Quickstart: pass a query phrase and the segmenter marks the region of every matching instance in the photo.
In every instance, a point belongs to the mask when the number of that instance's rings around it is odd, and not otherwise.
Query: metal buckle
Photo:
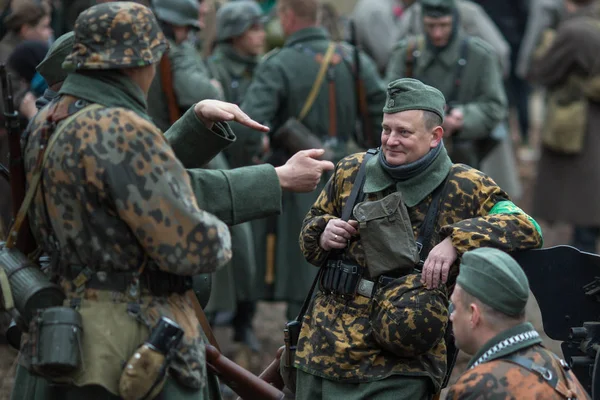
[[[371,298],[373,293],[373,289],[375,285],[375,282],[364,279],[361,279],[358,284],[357,293],[365,297],[370,298]]]
[[[421,252],[423,248],[423,244],[417,241],[416,243],[418,250],[418,254],[421,254]]]

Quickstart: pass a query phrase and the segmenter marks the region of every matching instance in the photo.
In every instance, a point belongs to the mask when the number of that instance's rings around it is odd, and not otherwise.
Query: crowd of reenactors
[[[600,5],[597,0],[358,0],[352,15],[338,16],[334,5],[316,0],[153,0],[149,1],[63,0],[4,0],[0,12],[0,55],[4,130],[0,130],[0,330],[19,351],[12,399],[91,398],[221,399],[226,383],[245,398],[278,398],[280,388],[299,399],[432,399],[443,395],[450,399],[503,398],[590,399],[568,364],[548,348],[525,273],[510,253],[543,247],[541,222],[572,224],[571,246],[594,254],[600,230],[600,162],[596,118],[600,118]],[[224,361],[211,326],[230,326],[238,349],[233,360],[248,370],[252,355],[263,351],[256,334],[258,301],[278,301],[287,303],[282,349],[261,380]],[[538,163],[529,212],[516,205],[523,195],[518,164]],[[532,88],[543,88],[545,112],[541,129],[534,135],[529,108]]]

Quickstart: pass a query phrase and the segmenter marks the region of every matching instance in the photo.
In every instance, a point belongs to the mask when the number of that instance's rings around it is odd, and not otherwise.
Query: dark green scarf
[[[379,157],[373,157],[367,162],[366,171],[366,178],[363,190],[366,193],[374,193],[381,192],[395,184],[396,190],[401,192],[405,203],[407,207],[414,207],[419,203],[437,187],[442,183],[448,174],[452,165],[451,161],[444,146],[442,144],[438,149],[432,150],[424,157],[412,164],[426,164],[426,168],[422,169],[419,168],[416,174],[412,173],[415,168],[410,168],[410,177],[400,179],[396,179],[389,173],[383,167]]]
[[[117,71],[97,71],[90,73],[72,73],[68,75],[58,94],[67,94],[94,103],[102,104],[107,107],[119,107],[129,109],[146,119],[151,120],[147,113],[147,107],[146,98],[141,88],[125,75]]]

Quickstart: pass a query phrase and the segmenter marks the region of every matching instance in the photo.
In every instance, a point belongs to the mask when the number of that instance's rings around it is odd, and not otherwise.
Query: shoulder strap
[[[366,175],[366,164],[372,157],[378,153],[379,149],[369,149],[365,154],[365,155],[353,184],[351,192],[342,211],[342,220],[347,221],[351,218],[354,206],[360,193],[361,193],[364,186]]]
[[[427,213],[419,231],[417,239],[417,244],[419,252],[419,269],[421,269],[431,250],[431,240],[437,219],[442,198],[442,195],[445,191],[446,186],[452,172],[451,171],[441,184],[436,187],[432,193],[432,200],[428,208]]]
[[[45,147],[43,147],[38,157],[38,160],[35,171],[34,171],[25,197],[20,207],[14,222],[10,230],[5,247],[8,248],[13,248],[16,244],[21,226],[25,219],[29,208],[31,204],[40,182],[43,169],[46,163],[48,157],[49,151],[54,145],[56,143],[57,139],[67,126],[77,117],[84,112],[103,107],[101,104],[93,104],[88,106],[87,106],[68,117],[54,132]]]
[[[565,372],[566,367],[566,363],[561,362],[558,368],[564,381],[564,385],[560,385],[561,379],[552,370],[535,363],[531,360],[525,357],[512,354],[508,355],[508,356],[500,358],[499,360],[509,362],[517,365],[539,376],[558,393],[566,399],[570,399],[575,397],[575,393],[572,387],[572,385]]]
[[[369,149],[365,155],[353,184],[352,190],[342,211],[342,220],[348,221],[351,216],[353,207],[356,200],[364,185],[366,172],[366,164],[372,156],[378,153],[378,149]],[[324,270],[323,265],[322,265],[319,270],[304,301],[300,311],[296,319],[297,321],[301,322],[313,297],[313,294],[317,284],[320,280]]]
[[[298,120],[301,121],[305,118],[315,101],[318,94],[324,78],[328,67],[335,51],[336,46],[335,43],[331,42],[328,47],[323,59],[318,73],[312,87],[299,115]]]
[[[459,58],[457,62],[457,67],[455,71],[454,83],[450,95],[446,99],[446,103],[450,104],[455,101],[459,93],[459,89],[462,83],[462,79],[464,71],[464,67],[467,65],[469,37],[467,36],[462,40],[460,50],[460,54]]]

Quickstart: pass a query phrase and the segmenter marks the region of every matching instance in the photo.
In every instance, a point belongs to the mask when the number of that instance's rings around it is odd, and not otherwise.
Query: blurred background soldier
[[[414,77],[442,91],[449,106],[444,123],[444,135],[452,161],[478,167],[485,154],[482,148],[484,143],[491,140],[491,133],[498,124],[502,122],[506,114],[506,102],[499,63],[496,55],[489,45],[479,38],[467,35],[460,29],[455,0],[422,0],[424,35],[402,41],[394,51],[388,67],[386,79],[388,81],[403,77]]]
[[[354,72],[354,48],[344,43],[336,44],[331,41],[325,30],[316,26],[318,5],[316,0],[280,0],[277,5],[278,16],[286,36],[286,42],[283,48],[267,54],[257,69],[241,107],[251,117],[271,127],[274,133],[292,119],[298,120],[335,154],[334,161],[347,154],[349,141],[355,138],[356,122],[360,120]],[[265,238],[269,232],[269,247],[264,240],[256,244],[259,275],[266,279],[265,298],[288,301],[288,319],[295,318],[312,282],[316,272],[304,259],[298,246],[298,236],[304,215],[314,201],[316,194],[293,194],[285,193],[283,199],[283,215],[274,220],[266,222],[255,233],[255,238]],[[385,100],[385,91],[374,64],[365,54],[360,54],[360,76],[365,88],[364,97],[368,122],[363,125],[365,131],[380,132],[381,116],[380,110]],[[238,159],[249,163],[262,146],[260,134],[241,128],[236,131],[247,152]],[[291,156],[282,146],[273,150],[285,158]],[[321,82],[317,79],[323,64]],[[272,159],[273,164],[283,161]],[[314,86],[314,95],[309,94]]]
[[[506,0],[502,1],[490,0],[473,0],[484,9],[503,35],[510,47],[510,68],[505,81],[505,86],[510,106],[515,108],[522,145],[521,157],[528,159],[534,156],[529,141],[530,120],[529,115],[529,100],[530,90],[529,83],[516,73],[522,40],[525,33],[529,11],[530,0]]]
[[[457,15],[456,16],[463,31],[469,35],[479,37],[488,43],[495,51],[506,75],[510,67],[510,47],[500,31],[484,10],[477,4],[469,0],[456,0]],[[406,39],[410,36],[418,35],[423,33],[422,8],[419,0],[411,7],[405,10],[398,22],[398,27],[396,40],[401,40]]]
[[[547,222],[566,222],[575,226],[571,244],[580,250],[594,253],[598,250],[596,243],[600,233],[600,214],[597,207],[600,202],[600,111],[600,21],[598,1],[592,0],[565,0],[566,17],[560,24],[555,35],[547,35],[534,58],[529,75],[536,82],[545,86],[548,90],[547,111],[541,137],[542,151],[534,193],[533,214]]]
[[[211,81],[206,68],[195,47],[194,36],[200,27],[199,18],[199,5],[197,0],[154,0],[152,4],[154,12],[164,33],[170,44],[170,49],[157,66],[158,72],[152,84],[148,98],[148,112],[154,121],[162,130],[166,130],[176,120],[192,105],[203,99],[216,99],[221,98],[221,92],[217,83]]]
[[[551,29],[555,30],[564,14],[564,0],[530,0],[530,8],[526,26],[519,52],[516,68],[516,75],[522,79],[527,79],[533,55],[537,45],[541,43],[543,34],[547,30]]]
[[[241,344],[234,357],[235,362],[249,369],[250,358],[249,350],[258,351],[260,345],[253,331],[252,323],[256,309],[256,303],[259,294],[257,289],[256,262],[251,222],[230,227],[232,238],[233,257],[229,264],[215,273],[213,283],[214,290],[206,309],[210,314],[219,313],[212,318],[213,324],[231,323],[234,331],[233,341]],[[259,5],[253,1],[245,0],[227,3],[219,8],[216,15],[216,37],[217,43],[213,53],[207,61],[207,66],[212,78],[218,80],[223,90],[225,100],[240,105],[252,79],[253,73],[265,48],[265,33],[263,25],[265,18]],[[246,166],[241,160],[237,159],[231,147],[238,145],[234,142],[230,147],[212,160],[207,167],[215,169]]]
[[[372,57],[376,64],[380,72],[384,73],[391,53],[399,37],[399,19],[402,14],[416,0],[359,0],[356,5],[351,18],[355,21],[356,27],[357,39],[365,53]]]

